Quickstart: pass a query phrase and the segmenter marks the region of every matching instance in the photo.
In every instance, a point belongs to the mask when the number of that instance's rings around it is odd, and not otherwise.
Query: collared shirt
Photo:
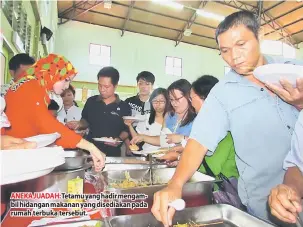
[[[288,170],[288,168],[297,166],[303,174],[303,110],[300,111],[299,117],[295,126],[294,132],[292,138],[291,145],[291,149],[290,151],[286,157],[284,163],[284,169]],[[298,214],[301,218],[302,221],[303,219],[303,211]],[[303,205],[303,199],[302,201],[302,207]]]
[[[109,137],[116,138],[120,136],[121,132],[128,131],[128,127],[124,123],[122,116],[128,116],[131,114],[131,110],[128,104],[120,99],[116,95],[116,100],[112,103],[106,105],[98,94],[89,98],[86,103],[82,112],[82,119],[85,119],[89,125],[89,129],[88,140],[92,142],[103,152],[108,156],[121,156],[121,149],[118,147],[114,147],[106,145],[103,143],[94,141],[92,138]]]
[[[295,126],[294,132],[292,138],[290,151],[287,156],[284,163],[284,168],[287,169],[290,167],[292,167],[297,166],[303,174],[303,111],[301,111],[297,122]]]
[[[230,131],[234,140],[234,144],[236,153],[236,162],[240,175],[238,187],[239,195],[244,205],[255,215],[261,218],[269,220],[270,216],[267,207],[267,199],[271,189],[282,182],[285,172],[283,169],[283,162],[290,148],[291,138],[295,123],[298,117],[298,111],[292,106],[286,103],[278,97],[270,94],[267,90],[251,82],[244,77],[239,75],[234,71],[230,71],[211,91],[206,100],[194,123],[190,137],[209,149],[209,153],[214,152],[218,144],[227,134]],[[299,63],[292,60],[288,61],[282,58],[275,58],[266,56],[267,64],[278,63]]]
[[[185,125],[181,126],[181,121],[178,121],[178,118],[176,114],[172,115],[171,114],[167,114],[165,119],[165,123],[166,127],[167,128],[174,134],[178,134],[186,136],[189,136],[192,128],[193,122],[193,121]]]
[[[80,121],[82,116],[82,109],[74,105],[69,108],[70,109],[65,110],[63,107],[58,113],[57,119],[62,123],[65,123],[71,121]]]

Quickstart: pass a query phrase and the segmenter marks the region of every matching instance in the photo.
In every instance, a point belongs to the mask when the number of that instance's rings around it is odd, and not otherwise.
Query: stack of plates
[[[10,150],[2,150],[0,154],[1,164],[1,185],[15,183],[36,178],[42,176],[46,175],[52,171],[56,167],[65,163],[64,151],[62,147],[44,147],[46,148],[34,149]]]

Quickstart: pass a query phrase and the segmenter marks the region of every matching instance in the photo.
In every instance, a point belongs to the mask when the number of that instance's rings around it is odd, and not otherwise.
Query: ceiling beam
[[[272,20],[273,17],[267,12],[268,13],[262,13],[263,20],[267,23],[266,24],[270,26],[271,28],[277,32],[279,32],[279,34],[284,40],[284,42],[289,43],[287,44],[292,45],[293,43],[292,37],[290,32],[283,28],[282,27],[279,23],[274,20]],[[271,19],[269,22],[266,18],[267,17]],[[286,33],[286,36],[283,34]]]
[[[271,21],[276,20],[282,18],[282,17],[287,15],[301,8],[303,8],[303,4],[301,4],[301,5],[293,9],[283,13],[283,14],[280,15],[276,17],[274,17],[268,22],[273,22]],[[262,23],[262,26],[266,24],[265,22],[263,25]]]
[[[303,3],[302,5],[282,14],[277,17],[274,17],[269,14],[269,12],[264,12],[263,20],[266,22],[261,26],[268,25],[274,30],[274,31],[270,33],[274,33],[279,32],[279,33],[281,37],[279,40],[284,40],[284,42],[292,46],[297,47],[293,45],[295,44],[295,43],[292,37],[293,34],[286,29],[287,26],[283,26],[278,22],[276,21],[280,18],[297,10],[303,7]],[[271,20],[267,20],[266,18],[267,17]],[[286,35],[283,34],[286,33]]]
[[[283,0],[281,1],[280,1],[277,3],[265,9],[264,12],[267,12],[281,4],[285,2],[284,0]]]
[[[293,36],[302,32],[303,32],[303,29],[294,33],[292,33],[292,37]],[[297,43],[298,44],[303,41],[297,41],[299,42],[295,41],[295,47],[298,48],[298,47]],[[282,38],[278,39],[280,40],[284,39]]]
[[[181,30],[167,27],[160,25],[158,25],[141,21],[135,20],[130,18],[129,21],[145,25],[153,26],[156,27],[173,31],[177,32],[181,32]],[[126,17],[122,17],[101,12],[92,10],[89,11],[89,12],[102,15],[119,19],[124,20],[125,18]],[[194,33],[191,34],[194,36],[195,36],[208,39],[215,40],[214,37],[211,37],[198,34]],[[99,24],[99,26],[104,26],[101,24]],[[125,30],[127,30],[126,28]]]
[[[160,13],[156,12],[141,8],[135,6],[132,8],[143,12],[150,13],[155,15],[162,16],[167,18],[174,19],[185,22],[187,22],[187,20],[180,18],[172,16],[167,15]],[[197,25],[205,27],[212,29],[216,29],[217,28],[209,25],[208,25],[195,22],[193,23],[196,25]],[[128,9],[128,5],[124,4],[125,3],[113,1],[112,4],[118,5],[123,7],[127,7]]]
[[[77,13],[77,9],[78,11],[79,9],[78,7],[74,7],[73,11],[72,12],[71,11],[72,15],[68,17],[65,21],[61,20],[59,23],[59,25],[62,25],[68,22],[69,21],[74,19],[88,12],[94,8],[98,6],[104,2],[103,0],[97,0],[96,2],[95,0],[93,4],[89,3],[89,1],[86,1],[84,5],[83,4],[84,8],[85,9],[80,9],[84,11]],[[65,16],[61,16],[62,19]],[[87,7],[88,4],[88,9]]]
[[[128,22],[130,18],[131,12],[135,4],[135,1],[131,1],[131,3],[129,7],[128,8],[127,16],[126,17],[123,24],[121,31],[122,31],[121,37],[123,36],[126,28],[127,22]]]
[[[180,18],[163,14],[161,13],[155,12],[145,9],[134,6],[133,9],[135,9],[143,12],[150,13],[155,15],[162,16],[168,18],[177,20],[185,22],[187,22],[187,20]],[[112,4],[115,5],[121,6],[127,8],[130,6],[122,2],[120,2],[112,1]],[[195,25],[205,27],[211,29],[215,29],[217,28],[209,25],[208,25],[200,23],[194,22]],[[60,13],[59,18],[65,17],[63,18],[66,18],[65,14],[61,15]],[[79,5],[78,9],[80,7]]]
[[[197,17],[197,13],[195,10],[187,22],[182,30],[183,31],[180,31],[176,39],[176,43],[175,47],[179,45],[179,44],[182,40],[184,36],[184,33],[186,29],[190,29],[193,24],[195,21]],[[207,2],[206,0],[202,0],[199,5],[198,8],[199,9],[201,8],[202,9],[206,6]]]
[[[299,19],[294,21],[283,26],[281,27],[284,28],[285,28],[292,25],[302,21],[302,18]],[[265,34],[264,35],[264,36],[278,32],[280,32],[278,30],[274,30],[269,32]]]
[[[86,0],[84,1],[85,0],[80,0],[82,1],[78,1],[76,4],[74,0],[72,6],[63,11],[64,12],[59,13],[58,17],[61,18],[59,17],[64,17],[72,11],[77,7],[80,7],[89,1]]]
[[[147,35],[152,37],[161,38],[168,40],[175,41],[175,40],[170,38],[159,36],[149,34],[140,32],[138,32],[126,29],[126,31],[132,32],[133,33]],[[215,50],[218,51],[218,48],[216,47],[207,46],[195,43],[188,42],[182,41],[185,43],[193,45],[202,47]],[[86,21],[82,21],[77,19],[74,20],[76,21],[89,24],[93,25],[100,26],[100,24],[98,24]],[[115,29],[119,29],[119,28],[108,26],[110,25],[104,25],[104,27]]]
[[[244,10],[254,12],[256,12],[257,8],[257,7],[249,5],[250,4],[243,3],[238,1],[230,0],[225,0],[223,1],[216,1],[216,3],[217,3],[228,6],[235,9],[240,10]]]

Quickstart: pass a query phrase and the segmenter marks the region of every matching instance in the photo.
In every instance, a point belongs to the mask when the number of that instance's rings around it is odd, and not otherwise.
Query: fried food
[[[128,171],[125,172],[125,177],[126,179],[121,182],[118,182],[112,183],[108,186],[115,188],[120,188],[125,189],[139,187],[144,187],[148,186],[149,183],[147,182],[142,181],[140,182],[141,181],[136,181],[136,183],[133,179],[132,180]]]
[[[131,151],[138,151],[139,149],[139,147],[135,144],[131,144],[129,147]]]

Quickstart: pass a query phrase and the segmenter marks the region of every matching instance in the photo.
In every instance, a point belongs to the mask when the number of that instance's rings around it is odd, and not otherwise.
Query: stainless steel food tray
[[[148,167],[144,169],[131,169],[127,171],[129,174],[132,179],[141,180],[145,182],[150,182],[150,174],[152,178],[153,184],[148,186],[149,187],[163,185],[167,184],[171,179],[175,172],[176,168],[153,168],[152,172]],[[122,169],[123,170],[117,170],[101,171],[101,179],[105,189],[116,191],[129,190],[127,189],[123,189],[107,188],[108,184],[116,182],[125,180],[125,173],[126,171]],[[208,183],[211,185],[214,180],[215,179],[199,172],[195,172],[195,174],[189,179],[188,183],[192,183],[194,184],[199,182]],[[132,188],[132,190],[140,188],[136,188]],[[147,187],[140,187],[145,188]]]
[[[146,157],[106,157],[106,164],[149,164],[148,158]],[[158,161],[155,159],[153,159],[152,163],[155,164],[163,164],[163,162],[159,161]]]
[[[146,157],[106,157],[106,162],[104,163],[108,164],[106,163],[113,164],[124,164],[122,163],[128,164],[130,163],[126,163],[128,160],[132,161],[131,160],[137,161],[136,160],[142,161],[146,161],[147,163]]]
[[[183,209],[183,211],[176,212],[173,220],[173,224],[183,224],[192,221],[198,224],[210,224],[206,226],[209,227],[273,227],[273,225],[269,224],[246,213],[241,211],[238,209],[228,205],[209,205],[207,206]],[[146,214],[126,215],[107,218],[110,224],[110,227],[163,227],[163,224],[157,221],[151,213]],[[221,223],[219,224],[211,224],[212,223]]]
[[[105,172],[104,171],[123,170],[128,170],[145,169],[149,169],[150,167],[150,165],[148,164],[125,164],[121,163],[119,164],[105,164],[105,166],[103,170],[101,171]],[[165,164],[153,164],[152,167],[154,169],[162,168],[166,168],[169,167]]]
[[[89,220],[87,221],[80,221],[65,223],[60,224],[56,223],[43,225],[37,226],[35,227],[57,227],[75,227],[90,226],[94,226],[99,222],[101,223],[101,227],[109,227],[108,224],[105,223],[101,220]]]
[[[150,212],[150,210],[154,193],[164,188],[169,181],[172,177],[175,171],[175,168],[164,168],[160,169],[153,169],[152,174],[153,182],[159,181],[163,184],[159,185],[150,185],[146,187],[140,187],[124,189],[120,188],[107,188],[108,184],[116,181],[125,179],[125,171],[106,171],[102,172],[100,177],[104,188],[108,191],[113,192],[119,194],[144,194],[148,196],[145,201],[149,204],[149,208],[144,210],[144,211],[136,209],[132,213],[146,213]],[[185,201],[187,207],[196,207],[209,204],[212,204],[212,196],[213,178],[198,172],[196,172],[188,182],[184,185],[182,193],[182,197]],[[131,178],[136,179],[143,179],[149,183],[150,169],[143,169],[141,170],[128,170]],[[123,212],[119,209],[112,209],[113,215],[130,214],[124,210]]]

